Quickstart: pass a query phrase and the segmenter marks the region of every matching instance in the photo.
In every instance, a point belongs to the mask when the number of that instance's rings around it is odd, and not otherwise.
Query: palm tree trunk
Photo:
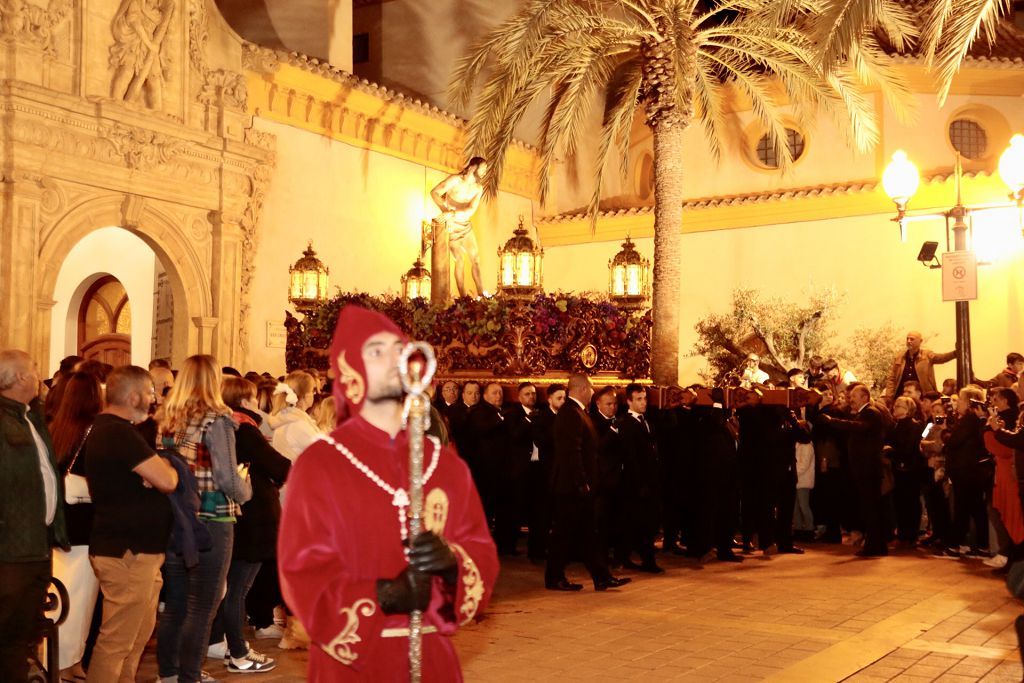
[[[652,284],[652,311],[653,323],[651,361],[651,377],[656,386],[668,386],[678,383],[681,268],[681,239],[683,190],[682,144],[686,123],[670,120],[662,120],[653,127],[655,186],[654,258]]]

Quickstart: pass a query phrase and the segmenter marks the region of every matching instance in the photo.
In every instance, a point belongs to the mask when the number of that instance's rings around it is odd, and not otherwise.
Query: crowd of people
[[[665,388],[656,407],[647,386],[595,387],[586,375],[571,375],[565,384],[438,383],[429,434],[453,447],[469,468],[498,554],[543,564],[547,590],[582,591],[565,573],[568,563],[582,560],[597,591],[626,586],[629,572],[662,574],[659,551],[702,561],[740,562],[751,553],[802,554],[802,543],[857,544],[860,557],[884,556],[893,548],[928,548],[938,558],[983,558],[998,571],[1019,557],[1024,535],[1019,473],[1024,471],[1024,431],[1019,406],[1024,400],[1024,356],[1012,352],[997,377],[958,388],[948,380],[938,390],[933,367],[955,357],[922,349],[921,335],[913,331],[879,395],[831,360],[818,359],[774,382],[753,356],[729,379],[746,387],[806,387],[821,397],[798,410],[756,401],[728,405],[725,389]],[[310,638],[284,602],[278,579],[278,532],[290,469],[301,454],[347,419],[350,408],[337,403],[321,373],[297,371],[280,378],[222,368],[209,356],[192,356],[174,371],[165,363],[117,368],[76,357],[65,358],[53,379],[42,383],[35,365],[25,352],[6,350],[0,357],[0,680],[26,680],[26,653],[37,638],[44,593],[52,574],[68,588],[67,620],[60,626],[59,653],[62,680],[134,681],[140,658],[155,630],[160,680],[188,683],[212,680],[201,668],[207,656],[222,657],[229,672],[269,672],[277,664],[246,641],[247,626],[284,648],[307,647]]]
[[[531,561],[546,564],[545,584],[551,590],[580,590],[582,586],[565,579],[564,564],[569,556],[584,561],[599,590],[617,569],[661,574],[657,551],[708,561],[739,562],[750,553],[803,554],[800,544],[816,542],[856,545],[859,557],[882,556],[894,548],[929,548],[936,557],[980,559],[1002,571],[1024,537],[1020,486],[1015,472],[1024,472],[1024,432],[1019,421],[1024,355],[1009,353],[1006,368],[990,380],[977,380],[961,389],[947,379],[938,391],[934,366],[954,360],[956,352],[938,353],[922,348],[921,333],[909,332],[906,351],[894,360],[886,386],[877,393],[831,359],[811,358],[808,368],[792,368],[783,379],[772,380],[753,353],[725,382],[747,388],[810,388],[821,398],[798,410],[751,401],[727,406],[723,389],[711,393],[718,398],[701,404],[699,386],[667,388],[658,407],[648,404],[649,390],[640,384],[594,389],[583,375],[547,387],[542,400],[534,383],[520,384],[515,401],[507,401],[501,383],[444,382],[434,403],[460,453],[472,469],[500,554],[513,557],[524,550]],[[525,548],[518,547],[521,528],[527,529]]]
[[[64,359],[52,380],[41,382],[35,365],[23,351],[0,351],[0,408],[4,420],[0,509],[0,610],[0,680],[27,680],[27,651],[37,637],[44,594],[52,573],[68,590],[67,616],[58,633],[61,680],[97,682],[134,681],[144,648],[156,630],[160,680],[187,682],[212,680],[201,668],[207,656],[223,657],[228,672],[251,673],[274,670],[276,662],[250,646],[244,635],[250,625],[258,638],[275,638],[285,650],[309,646],[301,623],[289,617],[279,587],[275,559],[283,489],[292,463],[312,442],[335,428],[335,398],[322,395],[322,377],[301,371],[278,378],[219,367],[211,356],[191,356],[175,371],[159,360],[146,369],[132,366],[116,367],[72,356]]]

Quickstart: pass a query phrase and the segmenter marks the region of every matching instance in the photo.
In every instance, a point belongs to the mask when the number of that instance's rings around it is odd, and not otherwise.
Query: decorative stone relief
[[[255,272],[255,257],[258,244],[258,234],[259,220],[273,168],[271,164],[259,164],[254,170],[251,180],[251,194],[240,221],[242,232],[242,252],[239,342],[243,355],[247,355],[249,348],[248,320],[251,307],[251,287]]]
[[[242,65],[244,69],[255,71],[261,73],[272,73],[277,71],[280,65],[280,61],[277,53],[273,50],[255,45],[250,43],[244,43],[242,47]]]
[[[164,85],[169,80],[172,61],[167,35],[171,28],[176,8],[176,0],[122,0],[110,28],[115,42],[110,48],[110,65],[114,72],[111,83],[111,98],[128,102],[143,102],[147,108],[162,110]]]
[[[197,100],[204,105],[216,106],[222,104],[228,108],[245,111],[247,104],[247,90],[246,81],[243,75],[239,73],[221,69],[205,71],[204,78]]]
[[[0,0],[0,36],[5,40],[12,40],[37,47],[50,56],[55,56],[53,37],[54,31],[67,17],[73,6],[73,0],[51,0],[46,8],[33,4],[27,0]]]
[[[182,139],[168,136],[145,129],[116,124],[100,132],[102,137],[109,141],[128,167],[133,169],[148,170],[155,166],[165,164],[181,154],[187,146],[187,142]]]
[[[189,56],[191,68],[200,75],[200,84],[197,99],[199,103],[209,106],[220,106],[244,112],[247,107],[247,88],[244,74],[224,69],[209,69],[206,57],[206,48],[209,38],[205,0],[189,0]]]

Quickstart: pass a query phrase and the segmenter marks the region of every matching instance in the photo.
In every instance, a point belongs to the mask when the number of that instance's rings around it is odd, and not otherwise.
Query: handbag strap
[[[81,452],[88,437],[91,432],[93,426],[91,423],[87,428],[75,452],[67,469],[67,472],[70,473]]]

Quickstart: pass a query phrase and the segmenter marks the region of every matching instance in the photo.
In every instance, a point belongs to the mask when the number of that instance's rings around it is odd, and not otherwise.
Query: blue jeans
[[[179,683],[199,683],[201,676],[201,667],[205,658],[214,612],[221,599],[230,563],[233,544],[234,523],[205,522],[213,541],[211,550],[199,553],[199,565],[191,570],[186,569],[182,557],[168,552],[163,568],[165,607],[158,629],[157,659],[160,677],[178,676]]]
[[[234,559],[231,563],[227,577],[227,592],[221,604],[214,621],[210,639],[211,643],[219,643],[226,635],[229,651],[232,657],[240,659],[246,655],[249,649],[244,638],[244,629],[246,622],[246,597],[263,563]]]

